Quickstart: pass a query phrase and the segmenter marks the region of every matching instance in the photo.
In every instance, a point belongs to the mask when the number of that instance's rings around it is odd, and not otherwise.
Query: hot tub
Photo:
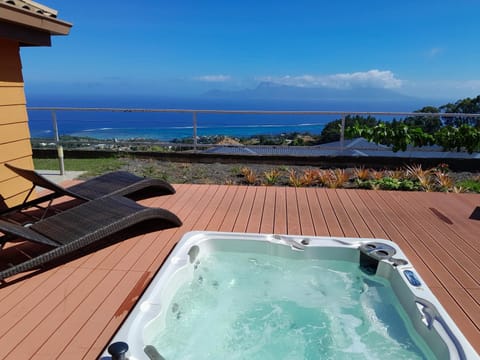
[[[110,352],[125,352],[128,344],[127,359],[173,360],[182,359],[467,359],[478,359],[478,355],[431,292],[398,246],[390,241],[380,239],[317,237],[210,232],[190,232],[183,236],[137,304],[110,343]],[[112,358],[106,348],[102,359]]]

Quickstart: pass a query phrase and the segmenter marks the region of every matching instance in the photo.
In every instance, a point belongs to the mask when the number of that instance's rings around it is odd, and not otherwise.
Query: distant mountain
[[[233,91],[217,90],[212,90],[202,94],[206,97],[221,99],[234,99],[243,100],[247,99],[268,100],[318,100],[339,101],[337,100],[349,101],[353,100],[358,101],[403,101],[417,99],[412,97],[404,95],[388,89],[378,88],[367,88],[341,89],[322,87],[315,88],[290,86],[269,82],[263,82],[253,89],[246,89]]]

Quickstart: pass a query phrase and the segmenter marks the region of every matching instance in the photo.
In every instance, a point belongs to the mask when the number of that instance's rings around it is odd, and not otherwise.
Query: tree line
[[[459,100],[454,103],[448,103],[439,107],[427,106],[415,111],[417,113],[439,114],[436,116],[429,116],[425,115],[411,116],[401,119],[394,119],[390,121],[379,120],[372,116],[349,115],[345,117],[346,136],[351,138],[361,136],[370,141],[387,145],[392,145],[394,151],[405,150],[408,145],[421,146],[440,144],[445,150],[455,150],[460,151],[464,149],[471,152],[480,150],[480,118],[464,116],[442,116],[442,114],[480,114],[480,95],[474,98],[467,98]],[[340,140],[341,118],[327,124],[320,135],[315,140],[316,145]]]

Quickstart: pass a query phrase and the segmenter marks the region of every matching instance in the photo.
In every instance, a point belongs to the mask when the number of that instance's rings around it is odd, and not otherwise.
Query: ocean
[[[428,105],[420,101],[400,102],[311,101],[235,100],[203,98],[145,97],[94,96],[29,96],[27,106],[59,107],[170,109],[224,110],[329,111],[386,111],[399,112],[412,111]],[[56,111],[59,134],[104,139],[152,139],[164,141],[193,137],[193,123],[192,114],[184,113],[131,113]],[[341,117],[333,115],[251,115],[229,114],[197,114],[197,136],[225,135],[232,137],[248,137],[256,135],[274,135],[293,132],[319,134],[327,123]],[[50,111],[38,111],[28,110],[30,131],[33,138],[46,138],[53,137],[52,115]]]

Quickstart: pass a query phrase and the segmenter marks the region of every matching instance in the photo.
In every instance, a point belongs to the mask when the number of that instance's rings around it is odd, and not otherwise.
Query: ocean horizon
[[[370,111],[407,112],[413,111],[430,104],[424,100],[398,101],[321,101],[238,100],[201,98],[137,97],[104,96],[100,97],[77,96],[73,97],[44,97],[38,96],[29,98],[27,107],[67,107],[145,109],[184,109],[207,110],[252,110],[293,111],[359,111],[366,112]],[[191,138],[193,134],[193,123],[192,114],[184,113],[156,113],[56,111],[59,134],[64,135],[102,139],[147,139],[165,141],[176,139]],[[223,135],[231,137],[249,137],[257,135],[276,135],[295,132],[315,134],[319,134],[327,123],[340,118],[334,115],[279,115],[197,114],[197,136],[208,136]],[[54,136],[51,112],[28,110],[31,138],[48,138]]]

